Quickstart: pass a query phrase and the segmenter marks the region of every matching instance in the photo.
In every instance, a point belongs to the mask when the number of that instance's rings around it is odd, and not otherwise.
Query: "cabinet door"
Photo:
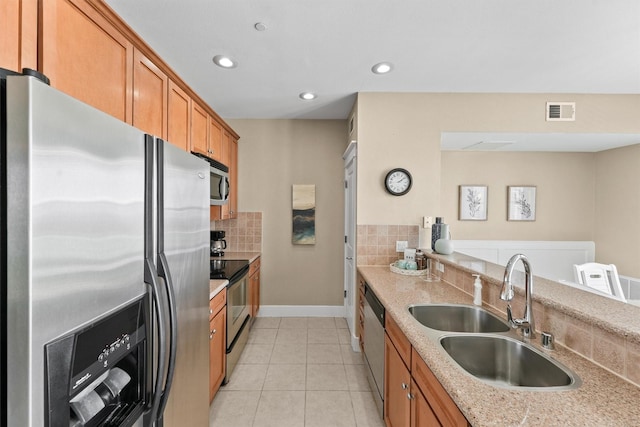
[[[195,102],[192,102],[191,109],[191,151],[199,153],[208,156],[208,148],[209,116],[205,109]]]
[[[250,307],[251,315],[254,319],[257,315],[260,305],[260,271],[256,271],[250,278]]]
[[[0,21],[4,25],[0,25],[0,68],[3,68],[15,71],[20,71],[25,68],[37,69],[37,38],[38,24],[37,20],[38,10],[38,2],[35,0],[4,0],[0,2]]]
[[[469,426],[467,420],[435,376],[427,366],[416,350],[412,348],[411,365],[411,373],[416,383],[423,393],[433,411],[442,424],[448,426],[465,427]]]
[[[127,123],[132,123],[132,88],[133,46],[123,35],[84,0],[48,0],[39,2],[42,8],[41,33],[41,70],[51,81],[52,86]]]
[[[210,322],[210,402],[212,401],[224,378],[225,372],[225,335],[226,309],[222,309]]]
[[[209,119],[209,136],[208,155],[209,157],[222,162],[222,153],[223,133],[223,129],[221,124],[211,116]]]
[[[410,422],[411,409],[410,390],[411,376],[408,369],[386,333],[385,334],[385,359],[384,382],[384,419],[387,427],[410,427]]]
[[[364,294],[365,288],[365,281],[358,271],[357,276],[358,291],[359,297],[358,312],[358,316],[357,331],[359,339],[359,345],[362,353],[364,351],[364,341],[365,337],[364,332],[364,304],[365,298]]]
[[[413,380],[411,382],[411,427],[437,427],[441,426],[440,422],[429,405],[426,399],[419,388]]]
[[[191,99],[184,91],[171,80],[169,80],[168,91],[168,140],[169,142],[185,151],[189,151],[190,143],[191,109]]]
[[[165,139],[167,138],[167,130],[168,78],[162,71],[145,56],[139,50],[135,49],[134,56],[134,72],[133,85],[134,89],[133,106],[133,125],[145,132],[158,137]]]
[[[228,205],[229,209],[228,218],[237,218],[238,186],[238,141],[234,138],[230,138],[230,161],[229,165],[230,173],[230,188],[229,203]]]

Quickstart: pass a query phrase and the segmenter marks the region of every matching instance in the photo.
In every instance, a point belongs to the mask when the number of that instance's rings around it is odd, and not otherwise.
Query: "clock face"
[[[411,175],[407,170],[400,168],[395,168],[390,171],[386,176],[385,181],[385,186],[387,190],[390,194],[398,196],[406,194],[410,189],[412,185],[412,179]]]

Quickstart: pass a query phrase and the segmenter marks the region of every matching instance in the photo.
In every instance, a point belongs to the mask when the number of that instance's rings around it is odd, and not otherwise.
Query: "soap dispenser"
[[[474,296],[473,303],[476,305],[481,306],[482,304],[482,283],[479,274],[472,274],[475,278],[474,285]]]

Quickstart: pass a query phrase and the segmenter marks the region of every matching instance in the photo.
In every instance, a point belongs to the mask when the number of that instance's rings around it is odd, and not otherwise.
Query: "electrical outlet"
[[[423,219],[423,228],[428,228],[432,226],[433,222],[433,218],[430,216],[424,216]]]
[[[405,248],[406,250],[408,246],[408,241],[396,241],[396,252],[404,252]]]
[[[437,269],[442,273],[444,273],[445,269],[445,267],[443,263],[439,262],[438,261]]]

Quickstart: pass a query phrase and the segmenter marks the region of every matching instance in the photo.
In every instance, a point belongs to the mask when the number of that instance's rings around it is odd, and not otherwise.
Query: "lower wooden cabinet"
[[[421,427],[425,426],[434,427],[442,426],[420,389],[415,382],[416,381],[411,380],[410,392],[411,402],[411,420],[410,427]]]
[[[211,403],[225,376],[226,328],[226,290],[223,290],[210,301],[210,326],[209,335],[210,345],[209,350],[210,352],[209,357],[210,361],[209,365],[210,399]]]
[[[388,334],[385,333],[385,360],[384,383],[384,419],[387,427],[406,427],[410,426],[411,418],[411,400],[409,399],[410,393],[411,375],[409,369],[405,365],[400,355],[389,338]]]
[[[359,345],[361,352],[364,352],[364,304],[365,298],[364,294],[365,290],[365,282],[361,275],[358,272],[357,276],[358,296],[358,305],[357,324],[356,326],[359,339]]]
[[[388,315],[386,319],[385,346],[384,415],[384,419],[387,427],[421,427],[444,426],[465,427],[469,425],[467,420],[420,356],[411,346],[409,342],[392,318]]]
[[[260,258],[255,259],[250,265],[249,276],[249,300],[250,314],[252,319],[256,319],[260,306]]]

